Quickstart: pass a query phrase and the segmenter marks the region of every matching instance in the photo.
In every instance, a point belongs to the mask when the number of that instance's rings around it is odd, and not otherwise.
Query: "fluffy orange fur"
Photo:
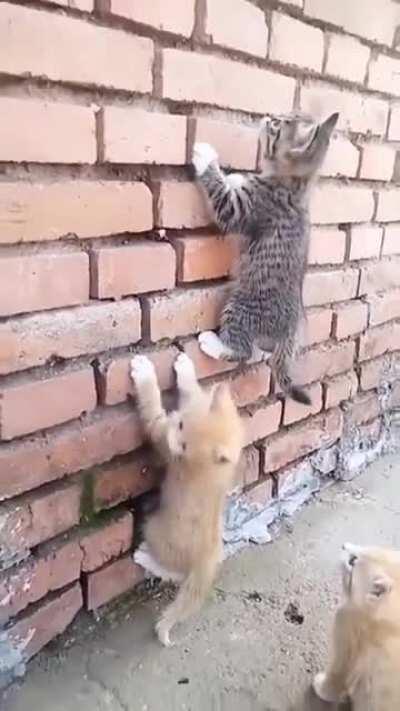
[[[174,362],[180,399],[179,410],[170,414],[164,411],[154,369],[150,361],[144,356],[133,357],[131,372],[136,387],[139,409],[146,433],[167,464],[167,472],[161,488],[160,508],[149,517],[144,528],[144,542],[135,553],[135,560],[154,575],[181,583],[176,599],[167,608],[156,626],[158,637],[163,644],[170,645],[170,631],[177,622],[183,620],[200,608],[212,584],[223,556],[222,523],[225,498],[232,485],[242,446],[242,424],[226,384],[219,385],[208,391],[201,388],[197,381],[193,362],[182,352]]]
[[[343,558],[343,578],[344,602],[337,612],[334,624],[332,659],[327,671],[316,676],[313,685],[318,696],[324,700],[334,702],[347,698],[351,699],[354,711],[400,711],[400,552],[381,548],[365,548],[346,543]]]

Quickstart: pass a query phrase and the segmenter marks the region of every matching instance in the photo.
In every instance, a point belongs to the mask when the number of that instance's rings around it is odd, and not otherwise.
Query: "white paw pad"
[[[224,345],[217,334],[211,331],[205,331],[199,335],[198,339],[200,350],[207,355],[213,359],[218,360],[225,356],[229,355],[228,349]]]
[[[192,162],[198,175],[202,175],[207,169],[211,163],[218,160],[218,156],[214,148],[210,144],[206,143],[195,143],[193,149]]]
[[[154,365],[150,359],[143,355],[135,355],[131,360],[131,369],[130,371],[132,379],[136,382],[141,382],[155,379],[156,377]]]

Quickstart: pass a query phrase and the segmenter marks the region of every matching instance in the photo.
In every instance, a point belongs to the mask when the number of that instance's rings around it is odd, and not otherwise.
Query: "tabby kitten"
[[[195,143],[192,159],[196,174],[214,211],[216,222],[222,231],[238,232],[248,239],[241,255],[238,276],[222,315],[219,337],[214,332],[205,332],[199,335],[199,345],[203,352],[216,359],[249,360],[258,348],[273,354],[272,365],[278,382],[284,392],[300,403],[310,404],[309,396],[293,383],[289,371],[295,348],[296,334],[303,310],[302,291],[307,262],[309,235],[309,214],[308,203],[309,189],[326,154],[332,132],[339,116],[335,113],[320,124],[305,116],[267,117],[263,120],[260,137],[262,173],[245,175],[237,174],[225,175],[219,167],[217,153],[209,144]]]

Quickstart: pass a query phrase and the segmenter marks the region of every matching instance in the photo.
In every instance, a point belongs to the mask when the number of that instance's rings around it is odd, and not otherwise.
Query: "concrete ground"
[[[0,706],[5,711],[110,711],[320,711],[330,708],[315,699],[309,689],[311,677],[325,663],[330,623],[339,595],[338,558],[342,542],[375,543],[400,547],[400,456],[387,456],[371,466],[367,472],[351,483],[335,485],[306,507],[288,525],[282,525],[280,537],[273,544],[252,547],[226,562],[213,597],[191,628],[188,624],[178,630],[179,644],[171,649],[162,649],[153,637],[152,626],[157,611],[165,602],[165,593],[134,603],[131,596],[87,630],[81,619],[70,633],[32,663],[22,684],[10,690]]]

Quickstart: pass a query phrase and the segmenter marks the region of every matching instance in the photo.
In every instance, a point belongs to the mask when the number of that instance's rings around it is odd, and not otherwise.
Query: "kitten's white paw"
[[[131,378],[137,383],[145,382],[147,381],[156,379],[156,374],[154,366],[150,359],[143,355],[135,355],[131,360],[131,370],[130,368]]]
[[[218,155],[214,148],[210,144],[206,143],[195,143],[193,149],[192,162],[195,168],[197,174],[201,176],[207,169],[211,163],[218,160]]]
[[[159,640],[165,647],[171,647],[175,645],[170,638],[170,630],[168,625],[161,619],[156,625],[155,628],[156,633]]]
[[[219,360],[229,355],[228,349],[224,345],[217,334],[211,331],[206,331],[201,333],[198,337],[199,346],[201,351],[210,357],[216,360]]]
[[[177,376],[178,384],[183,378],[186,382],[189,378],[191,380],[196,379],[195,369],[192,361],[186,353],[181,352],[177,357],[174,363],[174,369]]]
[[[312,685],[315,692],[320,699],[329,703],[337,701],[338,697],[332,693],[328,693],[327,685],[326,682],[327,678],[326,673],[322,672],[316,674],[313,680],[313,684]]]

